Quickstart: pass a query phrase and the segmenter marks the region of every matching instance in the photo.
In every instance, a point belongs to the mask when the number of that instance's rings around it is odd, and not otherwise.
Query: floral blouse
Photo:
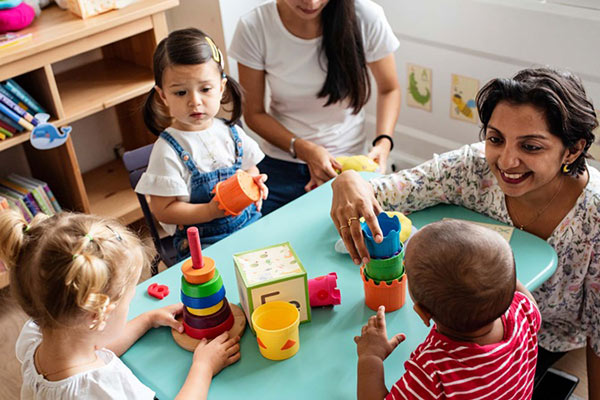
[[[558,263],[556,272],[533,293],[538,303],[543,319],[542,328],[538,337],[540,345],[547,350],[557,352],[567,351],[586,346],[586,337],[591,339],[590,345],[596,354],[600,356],[600,172],[588,165],[589,181],[573,207],[546,241],[557,251]],[[456,204],[491,217],[508,225],[514,225],[508,213],[504,195],[489,167],[485,158],[483,143],[477,143],[440,155],[435,155],[433,159],[413,168],[371,180],[377,198],[384,209],[411,212],[423,209],[441,203]]]

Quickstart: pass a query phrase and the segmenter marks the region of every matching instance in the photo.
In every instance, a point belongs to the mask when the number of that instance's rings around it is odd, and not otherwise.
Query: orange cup
[[[387,312],[395,311],[403,306],[405,302],[406,292],[406,285],[407,281],[406,274],[404,274],[398,279],[394,280],[389,283],[385,281],[376,282],[366,274],[364,265],[360,271],[363,282],[365,294],[365,302],[367,306],[373,310],[377,311],[380,305],[384,305]]]
[[[224,181],[218,183],[213,190],[220,209],[224,210],[226,215],[230,215],[234,216],[238,215],[247,207],[251,204],[259,200],[261,194],[258,186],[251,175],[239,169],[236,174]]]

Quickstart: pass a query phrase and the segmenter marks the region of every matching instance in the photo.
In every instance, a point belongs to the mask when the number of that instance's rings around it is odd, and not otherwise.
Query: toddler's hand
[[[226,216],[225,211],[219,208],[219,204],[216,198],[216,196],[214,196],[209,203],[208,203],[211,208],[211,214],[213,217],[213,219],[222,218]]]
[[[236,362],[240,359],[240,352],[239,337],[231,338],[228,337],[228,332],[224,332],[209,343],[206,339],[202,339],[194,351],[193,363],[202,363],[209,367],[213,376],[219,373],[224,368]]]
[[[268,188],[265,183],[269,177],[265,174],[254,175],[253,178],[254,182],[258,185],[261,193],[261,198],[256,202],[255,203],[256,207],[259,212],[261,211],[263,201],[267,199],[269,193]]]
[[[366,325],[362,326],[361,335],[353,338],[357,345],[357,352],[359,357],[372,356],[378,357],[383,361],[405,338],[405,334],[398,334],[388,340],[386,327],[385,314],[385,306],[380,306],[375,316],[370,317]]]
[[[182,333],[184,329],[182,323],[176,320],[176,316],[182,313],[183,309],[183,304],[181,303],[170,305],[165,307],[149,311],[148,316],[153,328],[156,328],[162,326],[168,326]]]

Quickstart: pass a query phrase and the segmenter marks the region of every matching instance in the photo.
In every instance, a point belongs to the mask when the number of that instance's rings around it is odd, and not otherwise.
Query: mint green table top
[[[363,287],[358,267],[354,265],[348,255],[334,252],[334,244],[339,237],[329,216],[331,200],[331,186],[326,184],[240,231],[204,250],[203,254],[214,259],[223,279],[229,301],[233,304],[239,303],[239,299],[232,258],[232,254],[289,241],[311,278],[334,272],[338,274],[338,287],[341,291],[341,306],[312,309],[312,322],[300,325],[300,350],[294,357],[283,361],[270,361],[260,355],[255,337],[248,327],[241,341],[241,360],[223,371],[213,379],[209,394],[209,399],[347,399],[356,397],[356,348],[353,337],[359,333],[361,327],[374,312],[365,305]],[[122,359],[140,380],[156,392],[159,399],[173,399],[183,384],[192,361],[192,353],[182,349],[173,341],[169,327],[152,329],[123,355]],[[515,254],[518,277],[529,289],[534,289],[554,273],[558,259],[553,249],[545,241],[515,228],[510,242]],[[407,294],[407,302],[401,309],[386,315],[389,334],[404,332],[407,338],[385,361],[385,379],[388,389],[404,373],[403,364],[417,345],[423,341],[429,331],[412,309],[412,302]],[[178,264],[139,285],[129,311],[130,319],[151,309],[179,302],[181,270]],[[492,219],[456,206],[441,205],[409,215],[415,227],[447,217],[499,224]],[[154,282],[169,285],[170,295],[160,301],[147,295],[146,288]]]

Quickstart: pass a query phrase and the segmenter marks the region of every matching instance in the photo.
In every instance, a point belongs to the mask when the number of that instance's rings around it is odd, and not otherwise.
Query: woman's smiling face
[[[502,190],[508,197],[519,197],[536,192],[561,175],[560,168],[567,158],[568,150],[563,144],[560,138],[550,133],[548,123],[542,110],[530,104],[512,104],[502,100],[496,106],[488,123],[485,134],[485,155],[491,170],[497,179]]]

